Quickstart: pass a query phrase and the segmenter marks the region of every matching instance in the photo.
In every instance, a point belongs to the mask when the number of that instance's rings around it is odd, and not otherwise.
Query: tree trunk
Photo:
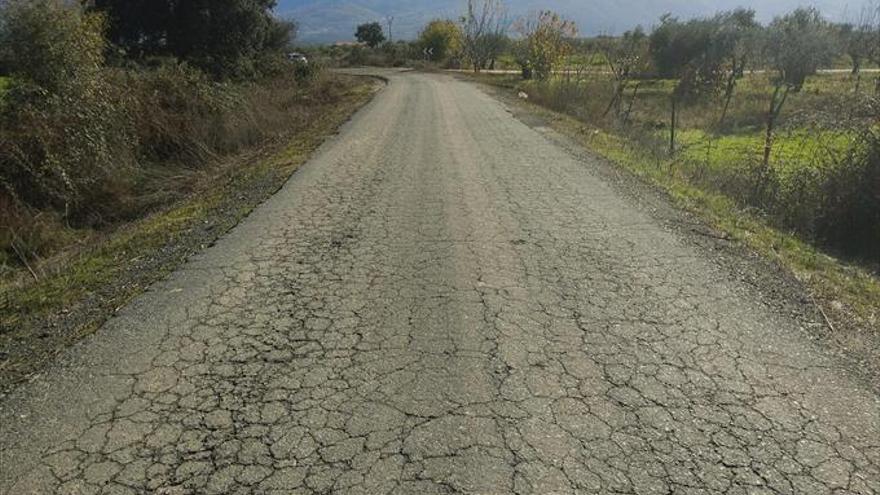
[[[675,96],[671,96],[671,108],[670,131],[670,143],[669,150],[671,156],[675,153],[676,121],[677,121],[676,117],[677,103]]]
[[[773,135],[776,121],[787,98],[790,89],[786,86],[785,90],[780,100],[781,87],[777,85],[770,103],[770,107],[767,116],[765,141],[763,161],[763,173],[765,176],[769,168],[773,144]]]
[[[637,98],[637,95],[641,85],[641,82],[639,81],[634,88],[630,102],[629,101],[628,107],[624,115],[623,122],[626,126],[629,122],[632,111]]]
[[[609,114],[612,109],[616,107],[618,116],[619,116],[619,103],[622,97],[625,90],[626,83],[621,81],[617,81],[613,96],[606,109],[603,114],[603,117],[605,117]]]
[[[725,101],[719,121],[719,128],[724,124],[734,92],[736,84],[736,73],[735,69],[731,73],[727,82],[725,90]]]
[[[854,59],[853,62],[852,75],[855,76],[856,81],[855,86],[855,92],[856,94],[860,93],[861,85],[861,61],[857,59]]]

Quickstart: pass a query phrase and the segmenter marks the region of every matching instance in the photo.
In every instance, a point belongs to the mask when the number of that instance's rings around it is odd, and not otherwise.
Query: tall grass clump
[[[854,253],[880,266],[880,134],[875,126],[861,133],[844,158],[831,169],[821,184],[821,205],[817,210],[817,221],[816,234],[823,243],[831,246],[841,252]]]

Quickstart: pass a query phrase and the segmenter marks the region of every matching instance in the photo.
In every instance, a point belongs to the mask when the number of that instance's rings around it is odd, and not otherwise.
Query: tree
[[[801,91],[808,77],[816,74],[821,65],[831,63],[836,52],[835,41],[830,25],[815,8],[800,8],[784,16],[776,18],[768,28],[765,52],[770,65],[776,72],[774,79],[774,90],[767,113],[763,165],[765,174],[769,167],[776,121],[790,93]]]
[[[365,23],[358,26],[355,35],[356,38],[359,42],[367,44],[371,48],[375,48],[384,42],[386,38],[383,32],[383,28],[379,22],[374,22],[370,23]]]
[[[108,20],[107,39],[116,46],[125,50],[127,56],[140,58],[149,55],[167,55],[170,49],[168,45],[168,34],[174,19],[174,2],[163,0],[95,0],[92,4],[96,10],[104,12]]]
[[[606,116],[613,108],[619,118],[624,94],[636,73],[644,69],[647,59],[648,37],[640,26],[635,29],[627,32],[622,37],[603,37],[598,40],[598,50],[602,55],[614,81],[614,88],[611,99],[604,113]]]
[[[418,40],[418,44],[421,49],[426,50],[430,53],[430,59],[437,62],[445,61],[448,58],[456,55],[460,52],[462,44],[462,35],[460,27],[454,22],[450,20],[438,20],[430,21],[421,32]]]
[[[462,45],[463,55],[473,67],[474,71],[478,72],[489,65],[490,61],[497,59],[504,47],[501,40],[506,39],[506,33],[509,25],[505,8],[502,0],[468,0],[466,13],[461,19]]]
[[[548,79],[561,61],[572,52],[569,40],[577,35],[577,28],[574,22],[565,19],[555,12],[549,11],[540,11],[534,15],[518,20],[514,28],[525,41],[525,47],[527,55],[527,63],[530,67],[530,72],[539,79],[544,80]]]
[[[725,61],[723,70],[726,74],[724,85],[724,103],[718,125],[724,124],[738,81],[745,76],[745,70],[756,56],[759,49],[761,27],[755,19],[755,11],[745,9],[736,9],[736,10],[719,14],[714,19],[718,29],[713,45],[716,56],[723,58]]]
[[[860,92],[862,66],[865,61],[871,60],[872,56],[872,52],[875,48],[874,31],[871,20],[871,16],[866,9],[862,14],[861,18],[857,24],[846,23],[837,26],[837,32],[839,44],[843,51],[850,59],[852,67],[851,73],[856,80],[855,92]]]
[[[393,31],[393,26],[395,19],[395,17],[391,15],[387,16],[386,15],[385,21],[387,26],[388,40],[388,41],[393,43],[394,42]]]
[[[533,74],[530,59],[529,47],[527,39],[517,38],[519,39],[512,39],[510,43],[510,51],[517,65],[519,65],[521,70],[521,76],[523,80],[530,80],[533,78]]]
[[[661,18],[661,23],[650,36],[649,52],[660,77],[677,80],[670,97],[670,153],[675,153],[677,118],[677,112],[679,105],[695,99],[703,95],[717,91],[723,76],[723,57],[719,56],[720,51],[713,46],[718,23],[710,19],[694,19],[684,23],[668,15]]]
[[[498,58],[507,51],[510,45],[510,40],[507,34],[503,32],[492,32],[485,35],[481,42],[486,55],[486,59],[483,64],[483,68],[490,70],[495,68]]]
[[[865,28],[868,34],[868,42],[867,43],[869,48],[866,55],[868,61],[875,65],[880,65],[880,3],[874,3],[870,8],[866,8],[862,17],[863,17]],[[876,80],[875,92],[880,95],[880,76]]]
[[[170,55],[186,60],[219,77],[249,78],[256,74],[256,60],[267,53],[283,49],[278,42],[286,37],[280,33],[285,29],[291,29],[293,24],[280,21],[273,16],[272,11],[276,4],[275,0],[93,0],[93,9],[105,13],[109,21],[108,39],[131,56]]]

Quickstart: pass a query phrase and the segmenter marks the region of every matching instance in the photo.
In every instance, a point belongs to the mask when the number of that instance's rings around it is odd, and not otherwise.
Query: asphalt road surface
[[[100,332],[75,347],[45,374],[0,402],[0,492],[8,494],[469,493],[880,494],[880,401],[877,394],[810,338],[793,317],[767,305],[714,258],[662,224],[596,172],[596,163],[576,156],[512,116],[505,107],[475,87],[443,75],[401,73],[274,196],[220,242],[120,312]]]

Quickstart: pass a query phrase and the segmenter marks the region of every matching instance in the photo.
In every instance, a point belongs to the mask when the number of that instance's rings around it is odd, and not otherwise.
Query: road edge
[[[795,319],[806,337],[829,352],[849,371],[872,390],[880,394],[880,332],[871,332],[848,321],[833,323],[808,286],[779,260],[764,255],[723,228],[696,208],[689,208],[676,199],[670,191],[658,184],[601,155],[581,139],[585,125],[574,118],[521,99],[516,95],[502,88],[470,79],[466,76],[451,76],[475,86],[503,105],[512,116],[558,145],[594,171],[623,196],[640,205],[645,212],[688,244],[714,259],[731,279],[743,284],[758,299],[775,312]]]
[[[388,83],[387,79],[370,75],[346,74],[359,80],[348,94],[302,132],[263,146],[244,155],[230,159],[223,174],[182,201],[122,228],[83,250],[78,259],[63,270],[53,282],[52,294],[61,294],[56,301],[49,301],[50,311],[20,321],[13,332],[0,337],[0,400],[21,385],[38,377],[39,373],[70,347],[84,338],[97,332],[109,318],[154,284],[163,280],[193,257],[211,246],[246,218],[260,205],[277,193],[305,163],[341,130]],[[111,264],[112,282],[89,288],[84,297],[69,301],[63,299],[64,284],[75,278],[64,273],[90,265],[92,259]],[[0,304],[10,304],[4,297]],[[156,242],[144,242],[145,238]]]

